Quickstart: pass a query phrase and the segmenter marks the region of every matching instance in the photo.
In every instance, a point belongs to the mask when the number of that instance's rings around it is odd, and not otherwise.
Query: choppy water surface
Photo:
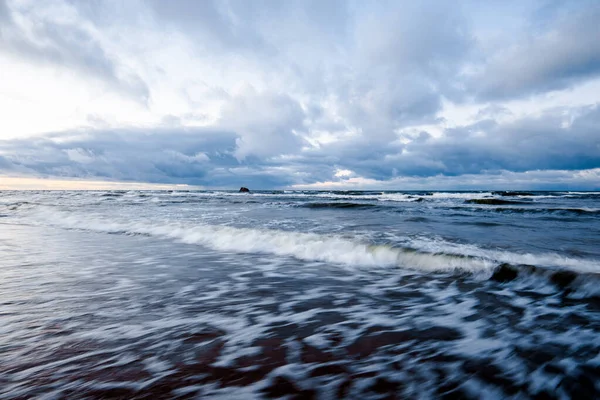
[[[571,192],[496,193],[488,192],[258,192],[254,193],[161,191],[59,192],[4,192],[0,192],[0,398],[265,398],[287,396],[291,398],[596,398],[600,396],[600,194]]]

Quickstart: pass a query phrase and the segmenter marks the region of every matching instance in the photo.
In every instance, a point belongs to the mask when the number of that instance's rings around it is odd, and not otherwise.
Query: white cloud
[[[348,177],[352,176],[354,173],[353,171],[345,169],[337,169],[334,175],[334,176],[339,178]]]
[[[215,186],[230,184],[236,173],[267,187],[335,181],[337,185],[385,184],[404,177],[448,175],[448,181],[461,182],[461,175],[498,171],[559,170],[592,170],[600,164],[597,150],[594,105],[600,103],[600,49],[595,41],[599,8],[593,1],[574,4],[483,4],[465,0],[457,4],[434,2],[355,2],[349,1],[264,3],[250,4],[244,1],[161,1],[95,2],[0,0],[0,170],[53,176],[92,177],[129,180],[203,183]],[[170,137],[191,147],[168,141]]]

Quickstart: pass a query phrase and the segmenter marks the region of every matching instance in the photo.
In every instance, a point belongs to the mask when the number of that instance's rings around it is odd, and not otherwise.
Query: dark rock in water
[[[533,193],[528,192],[512,191],[496,191],[491,193],[495,195],[506,196],[535,196],[535,194]]]
[[[473,204],[494,205],[504,205],[517,204],[521,204],[521,202],[504,200],[498,199],[469,199],[465,201],[465,203],[469,204]]]
[[[422,197],[420,197],[417,199],[412,201],[415,202],[422,202],[426,200]]]
[[[514,267],[507,263],[503,263],[496,269],[490,279],[497,282],[508,282],[513,280],[517,278],[518,274],[518,270]]]
[[[249,193],[250,191],[249,189],[245,187],[241,187],[239,190],[240,193]]]
[[[573,272],[569,271],[560,271],[553,274],[550,279],[552,283],[563,289],[567,287],[577,276],[577,274]]]

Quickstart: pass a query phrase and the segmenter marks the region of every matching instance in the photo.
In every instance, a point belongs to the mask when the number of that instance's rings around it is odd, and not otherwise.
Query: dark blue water
[[[247,194],[218,191],[0,192],[0,398],[265,398],[287,396],[291,398],[594,398],[600,395],[600,194],[572,192],[258,192]]]

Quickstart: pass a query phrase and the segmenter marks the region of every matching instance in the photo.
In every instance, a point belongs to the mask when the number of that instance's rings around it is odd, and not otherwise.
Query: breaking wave
[[[576,272],[593,273],[600,273],[600,260],[570,257],[556,253],[520,253],[495,249],[488,249],[470,244],[448,242],[442,239],[422,237],[411,241],[411,246],[421,251],[428,252],[439,252],[447,254],[459,254],[469,257],[477,257],[488,260],[494,260],[496,265],[504,263],[508,263],[514,265],[525,265],[550,268],[555,269],[568,269]]]
[[[583,272],[600,273],[600,260],[575,258],[552,253],[536,254],[526,254],[483,248],[473,245],[447,242],[442,239],[420,238],[407,238],[399,245],[369,243],[360,237],[351,237],[329,234],[308,233],[270,229],[245,228],[206,224],[188,225],[181,223],[152,223],[148,221],[122,222],[91,218],[74,214],[60,215],[55,212],[51,214],[41,212],[41,219],[53,226],[72,229],[80,229],[115,234],[144,235],[175,240],[185,243],[201,245],[217,251],[240,253],[260,253],[295,258],[307,261],[318,261],[353,266],[389,267],[394,266],[425,271],[459,271],[475,273],[491,273],[500,263],[524,264]]]
[[[300,207],[309,208],[317,208],[315,209],[324,208],[335,208],[348,209],[352,208],[357,209],[372,208],[376,208],[380,206],[373,204],[361,203],[339,202],[321,202],[319,203],[309,203],[301,204]]]
[[[152,224],[147,222],[125,222],[109,221],[74,215],[44,214],[38,218],[38,223],[42,218],[53,226],[71,229],[79,229],[114,234],[137,235],[145,235],[176,240],[189,244],[197,244],[219,251],[241,253],[260,253],[295,258],[306,261],[319,261],[350,266],[383,267],[395,266],[426,271],[462,271],[475,273],[492,271],[496,264],[490,260],[457,254],[448,254],[424,252],[410,248],[368,243],[357,238],[350,238],[341,236],[267,229],[242,228],[219,225],[199,225],[189,226],[179,223]]]
[[[507,208],[502,207],[498,208],[494,208],[493,211],[497,212],[506,213],[520,213],[527,214],[525,213],[544,214],[571,215],[600,215],[600,209],[590,208]]]
[[[518,204],[522,204],[525,202],[518,201],[506,200],[489,198],[485,198],[483,199],[471,199],[465,200],[466,205],[467,204],[471,204],[490,205],[505,205]]]

